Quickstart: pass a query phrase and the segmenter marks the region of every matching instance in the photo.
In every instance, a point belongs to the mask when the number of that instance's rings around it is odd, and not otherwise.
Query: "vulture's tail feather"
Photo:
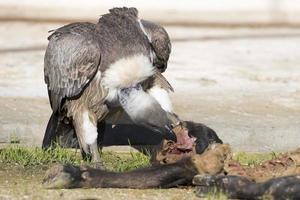
[[[55,143],[60,146],[64,148],[79,148],[79,146],[74,127],[71,120],[69,123],[65,123],[60,120],[58,115],[54,113],[52,113],[48,123],[43,141],[42,148],[46,149],[48,148]]]
[[[53,112],[48,122],[48,124],[45,133],[42,145],[42,148],[45,149],[49,148],[56,140],[57,136],[57,129],[59,121],[59,118],[57,114]]]

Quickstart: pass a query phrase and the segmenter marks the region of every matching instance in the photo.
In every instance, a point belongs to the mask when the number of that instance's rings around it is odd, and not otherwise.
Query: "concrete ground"
[[[230,143],[235,150],[254,151],[281,151],[299,147],[300,113],[300,29],[294,28],[271,28],[267,29],[257,28],[203,28],[170,26],[166,28],[172,39],[172,52],[168,69],[165,75],[174,87],[176,92],[172,96],[175,110],[182,119],[205,123],[215,130],[224,141]],[[43,79],[43,57],[47,41],[47,31],[63,25],[58,23],[0,22],[0,139],[0,143],[7,143],[16,139],[27,145],[40,145],[47,121],[50,115],[50,107],[48,102],[46,89]]]

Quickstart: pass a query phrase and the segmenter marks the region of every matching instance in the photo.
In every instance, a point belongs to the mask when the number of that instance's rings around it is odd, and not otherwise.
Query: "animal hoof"
[[[78,179],[78,174],[80,177],[80,169],[77,167],[65,165],[57,165],[55,166],[54,166],[48,170],[47,171],[44,179],[43,180],[43,187],[47,188],[48,189],[56,189],[69,188],[74,187],[74,184],[73,184],[76,179]]]

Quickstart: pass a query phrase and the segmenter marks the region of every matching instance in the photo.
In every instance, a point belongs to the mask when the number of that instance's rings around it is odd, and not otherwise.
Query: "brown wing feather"
[[[53,111],[60,110],[62,102],[65,98],[76,98],[81,95],[81,94],[85,88],[93,78],[97,72],[100,61],[100,49],[94,35],[94,25],[90,23],[74,23],[76,24],[71,24],[58,29],[49,37],[49,41],[44,60],[44,69],[45,81],[48,87],[50,101]]]

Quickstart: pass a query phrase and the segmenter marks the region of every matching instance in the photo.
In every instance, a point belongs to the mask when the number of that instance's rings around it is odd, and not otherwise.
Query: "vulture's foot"
[[[92,162],[90,166],[93,168],[102,170],[106,170],[106,167],[104,165],[102,161],[97,161],[99,162]]]
[[[97,140],[96,142],[90,145],[89,146],[90,151],[92,159],[91,162],[92,160],[92,167],[97,168],[95,169],[100,169],[105,170],[105,167],[102,160],[100,155],[99,150],[97,143]]]
[[[83,161],[84,159],[86,162],[90,162],[90,166],[97,169],[106,170],[105,165],[104,165],[101,157],[99,156],[101,155],[94,155],[90,153],[88,153],[82,152]]]

